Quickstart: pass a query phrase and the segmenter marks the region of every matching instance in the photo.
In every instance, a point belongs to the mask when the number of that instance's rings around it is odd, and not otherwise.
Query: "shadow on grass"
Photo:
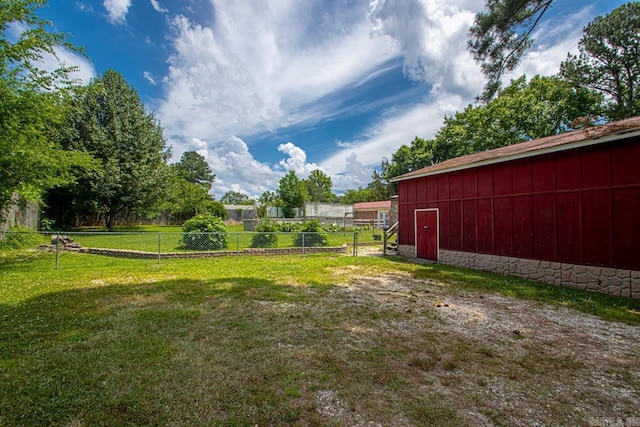
[[[0,305],[0,425],[124,425],[191,424],[247,425],[254,422],[263,425],[277,424],[298,417],[300,410],[284,398],[280,404],[278,376],[286,377],[287,360],[265,358],[261,352],[270,345],[264,341],[270,334],[262,333],[271,326],[264,311],[254,310],[256,305],[278,305],[305,297],[288,286],[278,285],[271,281],[252,278],[235,278],[203,281],[178,280],[143,284],[94,283],[95,287],[45,294],[12,306]],[[262,379],[274,375],[272,382]]]
[[[15,270],[24,270],[25,266],[37,261],[47,258],[52,259],[52,267],[55,263],[54,255],[38,250],[2,250],[0,253],[0,272],[7,272]]]

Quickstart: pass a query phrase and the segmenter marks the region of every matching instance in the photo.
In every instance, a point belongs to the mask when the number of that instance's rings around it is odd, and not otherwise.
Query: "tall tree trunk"
[[[106,216],[105,220],[107,229],[109,232],[113,232],[114,230],[114,215],[112,211],[108,211],[106,214]]]

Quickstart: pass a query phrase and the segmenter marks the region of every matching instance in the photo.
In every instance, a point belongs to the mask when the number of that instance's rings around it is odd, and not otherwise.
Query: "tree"
[[[389,183],[386,179],[381,172],[374,170],[372,174],[372,181],[367,185],[367,189],[369,190],[372,201],[376,201],[387,200],[391,198],[396,192],[395,186]]]
[[[435,163],[459,156],[483,151],[564,132],[572,129],[574,120],[581,117],[599,116],[602,98],[592,91],[582,88],[575,89],[557,77],[544,77],[536,76],[528,82],[525,75],[515,80],[493,100],[486,105],[476,106],[469,105],[465,110],[445,119],[444,124],[437,133],[432,152],[432,161]]]
[[[162,205],[162,209],[168,212],[174,217],[183,219],[187,219],[210,211],[210,206],[213,199],[206,186],[186,180],[179,174],[174,165],[171,165],[171,175],[169,179],[169,183],[164,201]]]
[[[186,219],[204,213],[212,213],[217,216],[216,210],[219,210],[214,204],[214,199],[209,193],[215,177],[204,157],[195,151],[186,151],[181,157],[180,161],[170,166],[171,175],[169,187],[162,208],[176,217]],[[227,211],[223,208],[224,214]]]
[[[602,97],[593,91],[586,88],[575,88],[558,77],[535,77],[529,81],[523,76],[515,80],[494,99],[484,105],[470,106],[451,117],[445,117],[444,123],[433,140],[414,139],[410,146],[402,146],[393,154],[390,162],[383,162],[383,174],[386,179],[456,157],[555,134],[573,129],[575,119],[599,116],[602,106]]]
[[[211,211],[211,205],[213,198],[209,193],[215,177],[204,157],[198,153],[193,151],[186,151],[181,157],[180,161],[170,166],[171,175],[169,179],[169,184],[163,206],[163,210],[168,211],[173,216],[181,218],[190,218],[196,215]]]
[[[433,140],[426,140],[416,136],[409,146],[403,145],[393,154],[391,160],[383,160],[382,165],[382,176],[387,180],[393,177],[419,169],[432,164],[432,153],[434,142]]]
[[[70,68],[60,68],[52,72],[39,69],[35,65],[46,53],[55,54],[55,47],[61,47],[76,50],[61,33],[52,33],[46,30],[53,23],[39,19],[35,12],[37,8],[44,5],[47,1],[7,0],[0,2],[0,208],[6,205],[15,193],[29,200],[39,200],[46,188],[71,182],[75,179],[70,171],[74,165],[90,165],[90,157],[84,154],[63,149],[57,138],[57,134],[64,120],[68,104],[68,92],[74,87],[69,77]],[[8,32],[25,28],[16,38]]]
[[[224,204],[237,205],[252,205],[256,202],[246,194],[234,191],[229,191],[221,197],[220,202]]]
[[[295,209],[300,207],[304,212],[305,204],[309,197],[304,182],[298,179],[294,171],[290,171],[279,181],[278,196],[283,201],[283,213],[284,217],[289,218],[295,217]]]
[[[607,111],[608,117],[615,120],[640,114],[640,3],[630,2],[615,9],[608,15],[596,17],[584,30],[584,34],[579,44],[579,55],[569,55],[562,64],[560,75],[576,87],[589,87],[605,95],[609,103]]]
[[[329,202],[333,201],[335,197],[331,190],[332,190],[332,179],[320,170],[316,169],[311,172],[308,178],[304,182],[311,202]]]
[[[531,35],[533,31],[554,0],[486,0],[486,11],[479,12],[476,16],[474,24],[470,29],[468,47],[476,61],[480,62],[482,70],[487,80],[481,99],[486,102],[493,98],[501,87],[501,79],[504,73],[511,71],[517,66],[524,55],[533,42]]]
[[[201,185],[208,191],[210,190],[215,177],[209,165],[204,157],[195,151],[188,151],[183,153],[179,162],[175,164],[175,168],[178,175],[188,182]]]
[[[268,214],[267,210],[268,206],[282,206],[282,201],[278,199],[277,194],[272,191],[266,191],[259,197],[258,202],[259,206],[258,209],[258,213],[259,217],[263,218],[267,218]]]
[[[367,188],[363,188],[361,187],[356,190],[350,189],[346,191],[343,195],[339,197],[339,202],[345,204],[351,204],[370,201],[374,201],[371,196],[371,191]]]
[[[555,134],[571,129],[573,120],[579,117],[597,115],[600,110],[600,97],[588,90],[575,90],[565,82],[555,77],[534,77],[530,82],[524,76],[515,80],[496,98],[485,105],[475,106],[469,105],[465,110],[445,119],[444,124],[437,133],[432,150],[432,162],[436,163],[452,158]]]
[[[153,115],[147,112],[135,89],[129,86],[123,77],[115,71],[107,70],[102,77],[94,80],[75,100],[75,107],[68,119],[68,131],[65,137],[66,143],[69,148],[89,153],[100,162],[102,168],[83,171],[79,179],[81,186],[87,190],[81,196],[87,197],[97,211],[105,214],[105,225],[112,232],[114,225],[114,217],[126,208],[135,213],[143,214],[160,202],[167,181],[168,169],[166,164],[169,154],[160,126]]]
[[[260,205],[274,205],[278,203],[278,199],[276,193],[272,191],[266,191],[259,197],[258,201]]]

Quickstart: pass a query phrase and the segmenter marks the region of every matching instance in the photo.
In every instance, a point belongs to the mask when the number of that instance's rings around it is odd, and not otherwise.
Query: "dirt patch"
[[[345,313],[340,325],[345,331],[344,349],[385,348],[385,362],[416,390],[434,397],[438,404],[457,409],[459,425],[601,425],[609,420],[640,424],[640,410],[637,403],[640,396],[640,327],[611,322],[565,308],[490,294],[455,291],[437,282],[417,280],[407,275],[370,277],[359,276],[357,271],[352,271],[357,278],[331,291],[331,302],[325,302],[325,309],[332,306]],[[340,401],[331,409],[333,399],[323,398],[320,413],[335,422],[353,422],[355,418],[344,419],[347,403]],[[373,321],[362,323],[363,316],[355,314],[363,310],[374,311]],[[394,354],[393,341],[400,350]],[[391,376],[380,381],[391,381]],[[339,271],[341,277],[347,271]]]

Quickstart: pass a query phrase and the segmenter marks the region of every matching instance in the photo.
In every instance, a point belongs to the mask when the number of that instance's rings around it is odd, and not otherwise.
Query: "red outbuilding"
[[[398,186],[399,254],[460,266],[485,270],[551,283],[636,298],[640,297],[640,116],[613,123],[556,135],[448,160],[392,179]]]

